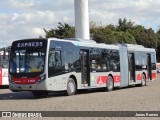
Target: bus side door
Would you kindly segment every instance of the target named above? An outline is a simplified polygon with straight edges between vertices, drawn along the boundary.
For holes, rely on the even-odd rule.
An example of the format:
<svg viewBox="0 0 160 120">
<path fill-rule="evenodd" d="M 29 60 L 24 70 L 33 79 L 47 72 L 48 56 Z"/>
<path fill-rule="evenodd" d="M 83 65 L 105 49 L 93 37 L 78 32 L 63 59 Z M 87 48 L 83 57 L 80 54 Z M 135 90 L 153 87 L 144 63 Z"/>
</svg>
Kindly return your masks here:
<svg viewBox="0 0 160 120">
<path fill-rule="evenodd" d="M 147 54 L 147 69 L 148 79 L 152 80 L 152 74 L 151 61 L 151 55 L 149 54 Z"/>
<path fill-rule="evenodd" d="M 129 53 L 129 71 L 130 81 L 135 82 L 136 82 L 135 79 L 136 81 L 135 76 L 135 54 L 133 53 Z"/>
<path fill-rule="evenodd" d="M 81 71 L 82 75 L 81 76 L 82 80 L 81 78 L 82 82 L 81 80 L 82 85 L 87 86 L 85 85 L 90 86 L 90 71 L 89 56 L 89 50 L 87 50 L 81 49 L 80 51 L 81 65 L 81 69 L 82 67 Z"/>
</svg>

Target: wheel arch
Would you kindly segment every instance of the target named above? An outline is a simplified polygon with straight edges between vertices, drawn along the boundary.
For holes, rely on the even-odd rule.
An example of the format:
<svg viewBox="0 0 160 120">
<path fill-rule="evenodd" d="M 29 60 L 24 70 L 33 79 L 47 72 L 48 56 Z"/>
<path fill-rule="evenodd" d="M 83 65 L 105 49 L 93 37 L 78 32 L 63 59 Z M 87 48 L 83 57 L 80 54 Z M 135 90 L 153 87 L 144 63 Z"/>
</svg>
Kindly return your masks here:
<svg viewBox="0 0 160 120">
<path fill-rule="evenodd" d="M 144 74 L 145 78 L 146 81 L 147 75 L 146 77 L 146 72 L 143 71 L 142 74 Z"/>
<path fill-rule="evenodd" d="M 113 80 L 113 86 L 114 84 L 114 78 L 112 74 L 111 73 L 107 75 L 109 76 L 107 77 L 111 76 Z"/>
<path fill-rule="evenodd" d="M 108 92 L 113 91 L 114 88 L 114 79 L 113 79 L 113 75 L 112 74 L 108 74 L 108 80 L 109 80 L 109 76 L 112 79 L 112 82 L 111 81 L 108 81 L 106 82 L 106 89 Z M 112 84 L 111 84 L 112 83 Z"/>
<path fill-rule="evenodd" d="M 142 72 L 142 79 L 141 84 L 142 88 L 144 86 L 146 86 L 147 79 L 146 78 L 146 73 L 144 72 Z M 144 80 L 143 78 L 144 75 Z"/>
<path fill-rule="evenodd" d="M 77 80 L 75 76 L 76 75 L 70 75 L 69 78 L 72 78 L 74 81 L 76 86 L 76 90 L 78 86 L 77 85 Z"/>
</svg>

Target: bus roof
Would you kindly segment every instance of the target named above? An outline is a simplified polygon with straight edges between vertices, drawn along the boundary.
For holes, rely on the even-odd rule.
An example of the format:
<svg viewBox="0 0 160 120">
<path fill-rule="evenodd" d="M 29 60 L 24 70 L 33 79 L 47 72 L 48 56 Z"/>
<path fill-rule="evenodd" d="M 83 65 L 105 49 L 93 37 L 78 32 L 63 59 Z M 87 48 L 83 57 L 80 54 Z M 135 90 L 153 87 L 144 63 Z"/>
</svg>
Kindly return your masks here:
<svg viewBox="0 0 160 120">
<path fill-rule="evenodd" d="M 54 38 L 33 38 L 29 39 L 25 39 L 19 40 L 16 41 L 35 40 L 41 40 L 54 41 L 69 42 L 75 45 L 76 46 L 81 46 L 92 47 L 105 48 L 114 49 L 118 49 L 124 47 L 122 48 L 126 48 L 131 51 L 142 51 L 155 52 L 155 49 L 151 48 L 145 48 L 144 46 L 135 44 L 112 44 L 98 43 L 93 40 L 84 39 L 74 38 L 66 38 L 62 39 Z"/>
<path fill-rule="evenodd" d="M 140 51 L 151 52 L 155 52 L 155 49 L 153 48 L 145 48 L 144 46 L 135 44 L 115 44 L 120 47 L 124 47 L 128 49 L 130 51 Z"/>
<path fill-rule="evenodd" d="M 115 45 L 110 45 L 103 43 L 97 43 L 93 40 L 89 40 L 85 39 L 87 40 L 83 39 L 72 38 L 70 39 L 71 38 L 64 39 L 50 38 L 47 40 L 52 41 L 50 40 L 57 41 L 69 42 L 75 45 L 76 46 L 82 46 L 91 47 L 106 48 L 114 49 L 118 49 L 119 47 Z"/>
</svg>

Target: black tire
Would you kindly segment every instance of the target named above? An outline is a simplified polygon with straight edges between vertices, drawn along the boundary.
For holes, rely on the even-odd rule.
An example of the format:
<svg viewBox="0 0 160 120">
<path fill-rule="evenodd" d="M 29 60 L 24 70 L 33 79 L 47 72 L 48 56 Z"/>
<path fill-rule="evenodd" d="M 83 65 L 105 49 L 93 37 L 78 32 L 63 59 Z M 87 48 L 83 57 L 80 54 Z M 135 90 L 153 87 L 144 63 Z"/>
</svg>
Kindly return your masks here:
<svg viewBox="0 0 160 120">
<path fill-rule="evenodd" d="M 110 76 L 108 76 L 108 79 L 106 84 L 106 88 L 108 92 L 112 91 L 114 87 L 114 85 L 113 78 Z"/>
<path fill-rule="evenodd" d="M 142 86 L 146 86 L 146 78 L 144 74 L 142 74 L 141 86 L 144 87 Z"/>
<path fill-rule="evenodd" d="M 67 87 L 66 94 L 68 96 L 74 95 L 76 92 L 76 85 L 74 79 L 70 78 L 69 78 L 67 83 Z"/>
<path fill-rule="evenodd" d="M 48 94 L 48 92 L 46 91 L 32 91 L 32 93 L 35 97 L 39 98 L 42 97 L 46 97 Z"/>
</svg>

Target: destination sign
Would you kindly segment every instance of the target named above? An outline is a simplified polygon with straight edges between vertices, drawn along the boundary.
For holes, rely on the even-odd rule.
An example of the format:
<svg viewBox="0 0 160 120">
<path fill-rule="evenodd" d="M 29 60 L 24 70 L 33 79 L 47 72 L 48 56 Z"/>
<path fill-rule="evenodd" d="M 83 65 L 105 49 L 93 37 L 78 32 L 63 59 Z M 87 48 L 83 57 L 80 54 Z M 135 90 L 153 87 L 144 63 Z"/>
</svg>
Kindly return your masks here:
<svg viewBox="0 0 160 120">
<path fill-rule="evenodd" d="M 42 47 L 43 46 L 43 42 L 20 42 L 22 43 L 17 43 L 17 46 L 15 46 L 19 48 L 26 47 Z"/>
</svg>

